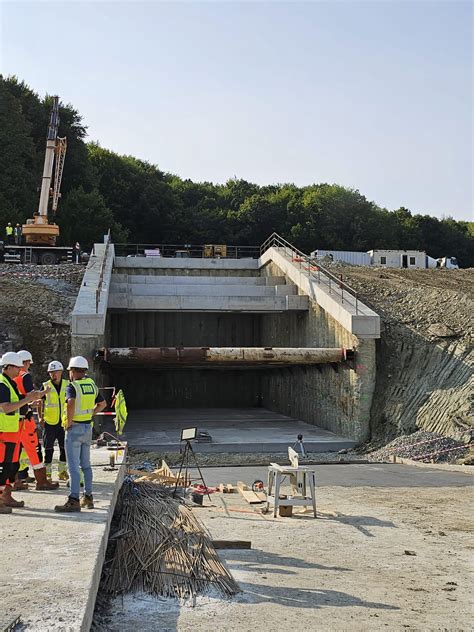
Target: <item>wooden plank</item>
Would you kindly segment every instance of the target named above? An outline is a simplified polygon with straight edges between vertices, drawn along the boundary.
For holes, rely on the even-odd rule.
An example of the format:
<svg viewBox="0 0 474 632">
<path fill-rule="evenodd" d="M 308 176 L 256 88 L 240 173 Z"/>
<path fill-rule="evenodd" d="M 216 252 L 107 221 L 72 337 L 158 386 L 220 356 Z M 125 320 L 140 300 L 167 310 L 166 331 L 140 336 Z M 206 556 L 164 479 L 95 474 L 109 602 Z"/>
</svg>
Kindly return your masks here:
<svg viewBox="0 0 474 632">
<path fill-rule="evenodd" d="M 251 549 L 251 541 L 237 540 L 213 540 L 212 543 L 215 549 Z"/>
<path fill-rule="evenodd" d="M 240 492 L 244 491 L 248 491 L 249 489 L 249 487 L 244 483 L 242 481 L 238 481 L 237 483 L 237 487 Z"/>
<path fill-rule="evenodd" d="M 239 490 L 244 499 L 250 504 L 258 504 L 262 502 L 263 502 L 263 500 L 259 498 L 255 492 L 248 490 Z"/>
<path fill-rule="evenodd" d="M 231 484 L 229 482 L 226 486 L 226 488 L 225 492 L 228 493 L 235 493 L 236 491 L 235 487 Z"/>
</svg>

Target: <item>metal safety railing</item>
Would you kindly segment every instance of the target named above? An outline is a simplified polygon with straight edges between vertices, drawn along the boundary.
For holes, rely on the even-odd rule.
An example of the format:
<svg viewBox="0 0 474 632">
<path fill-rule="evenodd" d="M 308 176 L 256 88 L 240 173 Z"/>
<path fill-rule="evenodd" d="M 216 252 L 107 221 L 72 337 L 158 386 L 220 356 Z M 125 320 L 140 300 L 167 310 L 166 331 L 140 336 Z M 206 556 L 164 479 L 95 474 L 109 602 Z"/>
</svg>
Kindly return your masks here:
<svg viewBox="0 0 474 632">
<path fill-rule="evenodd" d="M 98 285 L 96 291 L 96 313 L 98 313 L 100 301 L 100 297 L 102 290 L 104 278 L 105 269 L 107 262 L 109 246 L 111 241 L 110 228 L 104 240 L 105 246 L 103 257 L 100 265 Z"/>
<path fill-rule="evenodd" d="M 343 304 L 345 302 L 354 306 L 356 315 L 360 313 L 358 296 L 356 291 L 342 279 L 342 275 L 339 277 L 320 264 L 316 259 L 304 253 L 275 232 L 260 246 L 260 256 L 271 247 L 278 248 L 284 255 L 288 259 L 294 264 L 299 265 L 300 270 L 306 274 L 310 280 L 317 282 L 320 286 L 326 286 L 329 294 L 334 294 L 338 296 Z"/>
</svg>

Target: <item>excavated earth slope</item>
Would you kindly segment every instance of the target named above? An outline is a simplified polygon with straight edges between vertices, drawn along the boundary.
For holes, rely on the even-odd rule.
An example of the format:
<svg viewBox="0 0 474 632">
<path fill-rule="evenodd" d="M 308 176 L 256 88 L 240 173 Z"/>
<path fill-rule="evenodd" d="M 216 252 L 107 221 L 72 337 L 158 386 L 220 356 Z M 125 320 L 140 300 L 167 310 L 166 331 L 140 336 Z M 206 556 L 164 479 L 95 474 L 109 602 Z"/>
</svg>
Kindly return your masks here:
<svg viewBox="0 0 474 632">
<path fill-rule="evenodd" d="M 400 434 L 412 432 L 418 428 L 466 440 L 474 425 L 474 351 L 474 270 L 408 270 L 369 268 L 332 264 L 331 270 L 341 275 L 358 293 L 361 299 L 380 314 L 382 321 L 382 332 L 377 351 L 377 379 L 372 411 L 372 438 L 377 443 L 383 443 Z"/>
<path fill-rule="evenodd" d="M 72 264 L 53 266 L 0 264 L 0 353 L 11 350 L 28 349 L 32 353 L 34 360 L 32 371 L 35 382 L 39 384 L 47 378 L 46 367 L 50 360 L 55 359 L 67 363 L 70 353 L 70 330 L 71 314 L 84 273 L 84 267 Z"/>
</svg>

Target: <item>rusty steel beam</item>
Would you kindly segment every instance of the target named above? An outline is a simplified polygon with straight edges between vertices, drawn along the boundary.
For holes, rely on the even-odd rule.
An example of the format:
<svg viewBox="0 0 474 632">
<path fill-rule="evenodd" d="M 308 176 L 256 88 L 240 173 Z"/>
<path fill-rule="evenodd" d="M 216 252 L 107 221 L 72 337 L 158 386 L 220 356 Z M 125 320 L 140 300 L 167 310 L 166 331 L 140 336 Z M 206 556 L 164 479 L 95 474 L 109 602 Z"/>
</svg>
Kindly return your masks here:
<svg viewBox="0 0 474 632">
<path fill-rule="evenodd" d="M 195 366 L 255 366 L 312 365 L 328 363 L 333 364 L 345 361 L 352 351 L 341 348 L 296 348 L 232 347 L 126 347 L 124 348 L 107 348 L 100 350 L 99 355 L 105 362 L 115 366 L 130 367 Z"/>
</svg>

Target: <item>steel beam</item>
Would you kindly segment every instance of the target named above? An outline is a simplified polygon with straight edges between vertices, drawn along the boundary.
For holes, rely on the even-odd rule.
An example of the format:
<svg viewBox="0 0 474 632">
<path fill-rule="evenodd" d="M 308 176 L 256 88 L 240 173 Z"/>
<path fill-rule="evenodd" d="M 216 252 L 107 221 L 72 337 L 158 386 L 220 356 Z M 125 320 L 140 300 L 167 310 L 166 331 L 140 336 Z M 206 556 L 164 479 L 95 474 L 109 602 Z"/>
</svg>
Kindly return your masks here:
<svg viewBox="0 0 474 632">
<path fill-rule="evenodd" d="M 104 348 L 99 351 L 98 357 L 111 365 L 131 368 L 136 367 L 189 366 L 226 366 L 230 367 L 247 366 L 281 366 L 329 364 L 344 362 L 351 351 L 341 348 L 305 348 L 223 347 L 128 347 L 124 348 Z"/>
</svg>

